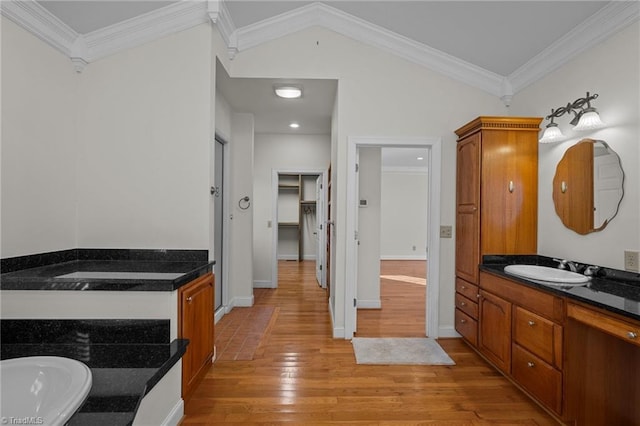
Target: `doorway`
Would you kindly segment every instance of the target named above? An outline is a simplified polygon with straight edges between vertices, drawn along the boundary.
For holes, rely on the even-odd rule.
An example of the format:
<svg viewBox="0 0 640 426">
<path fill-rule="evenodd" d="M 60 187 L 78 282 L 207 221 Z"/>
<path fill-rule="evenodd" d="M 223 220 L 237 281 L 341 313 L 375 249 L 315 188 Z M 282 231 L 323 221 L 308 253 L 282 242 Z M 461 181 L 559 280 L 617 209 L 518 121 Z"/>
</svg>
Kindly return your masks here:
<svg viewBox="0 0 640 426">
<path fill-rule="evenodd" d="M 425 335 L 437 338 L 439 326 L 438 321 L 439 263 L 440 189 L 441 154 L 441 138 L 419 138 L 415 139 L 391 138 L 358 138 L 350 137 L 348 141 L 347 154 L 347 199 L 346 236 L 354 235 L 356 238 L 347 238 L 346 264 L 350 265 L 346 271 L 345 294 L 345 339 L 351 339 L 356 331 L 357 322 L 356 296 L 357 292 L 358 272 L 357 262 L 358 256 L 358 211 L 359 207 L 357 166 L 358 152 L 360 147 L 392 147 L 423 148 L 427 150 L 426 166 L 428 170 L 427 246 L 430 250 L 427 254 L 431 267 L 427 268 L 427 293 L 425 321 L 426 325 Z"/>
<path fill-rule="evenodd" d="M 315 260 L 316 278 L 320 287 L 326 288 L 326 258 L 324 249 L 326 236 L 324 231 L 326 224 L 326 169 L 306 169 L 304 170 L 273 170 L 272 180 L 273 214 L 274 222 L 272 226 L 273 231 L 272 268 L 272 288 L 278 288 L 278 270 L 279 260 L 296 261 Z"/>
<path fill-rule="evenodd" d="M 359 175 L 360 198 L 359 219 L 359 238 L 362 244 L 368 244 L 369 254 L 360 252 L 357 292 L 357 337 L 420 337 L 426 334 L 426 280 L 427 266 L 428 169 L 426 165 L 429 153 L 427 149 L 413 148 L 368 148 L 360 148 Z M 379 258 L 379 268 L 373 260 L 377 253 Z M 372 245 L 371 238 L 380 239 Z M 371 201 L 371 206 L 367 206 L 367 201 Z M 379 233 L 370 230 L 380 229 Z"/>
<path fill-rule="evenodd" d="M 226 275 L 225 277 L 227 259 L 224 255 L 227 251 L 226 247 L 228 243 L 227 233 L 226 230 L 228 225 L 225 222 L 226 201 L 225 196 L 225 176 L 228 172 L 225 168 L 225 156 L 228 155 L 225 148 L 226 143 L 222 137 L 216 134 L 213 147 L 214 155 L 214 163 L 213 180 L 211 188 L 211 194 L 213 198 L 213 210 L 214 214 L 213 227 L 214 236 L 213 247 L 213 257 L 216 262 L 213 269 L 215 277 L 214 294 L 214 310 L 218 320 L 224 313 L 225 299 Z"/>
</svg>

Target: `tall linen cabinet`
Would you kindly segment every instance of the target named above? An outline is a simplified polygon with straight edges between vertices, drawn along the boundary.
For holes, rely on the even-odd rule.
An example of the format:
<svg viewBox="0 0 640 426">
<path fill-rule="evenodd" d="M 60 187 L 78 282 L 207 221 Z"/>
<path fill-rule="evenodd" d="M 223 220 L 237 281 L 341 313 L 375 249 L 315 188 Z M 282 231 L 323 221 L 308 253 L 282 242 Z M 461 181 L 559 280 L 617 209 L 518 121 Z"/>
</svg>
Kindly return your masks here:
<svg viewBox="0 0 640 426">
<path fill-rule="evenodd" d="M 498 254 L 537 254 L 538 146 L 538 133 L 542 117 L 501 117 L 481 116 L 455 131 L 458 137 L 457 152 L 456 219 L 456 261 L 455 328 L 469 344 L 475 347 L 482 346 L 482 338 L 478 330 L 479 316 L 486 312 L 485 325 L 491 322 L 490 314 L 494 309 L 483 309 L 482 303 L 491 303 L 491 300 L 481 299 L 479 291 L 479 266 L 483 255 Z"/>
</svg>

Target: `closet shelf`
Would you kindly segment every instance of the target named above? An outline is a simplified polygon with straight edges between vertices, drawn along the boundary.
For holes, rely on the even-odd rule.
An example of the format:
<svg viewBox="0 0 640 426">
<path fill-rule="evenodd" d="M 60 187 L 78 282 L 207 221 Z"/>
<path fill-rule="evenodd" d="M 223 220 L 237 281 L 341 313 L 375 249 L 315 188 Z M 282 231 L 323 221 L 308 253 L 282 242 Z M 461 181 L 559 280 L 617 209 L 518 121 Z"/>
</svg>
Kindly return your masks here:
<svg viewBox="0 0 640 426">
<path fill-rule="evenodd" d="M 316 201 L 314 200 L 303 200 L 299 202 L 301 203 L 299 204 L 304 205 L 316 205 Z"/>
<path fill-rule="evenodd" d="M 299 225 L 299 223 L 297 222 L 280 222 L 279 221 L 278 226 L 285 227 L 298 227 Z"/>
</svg>

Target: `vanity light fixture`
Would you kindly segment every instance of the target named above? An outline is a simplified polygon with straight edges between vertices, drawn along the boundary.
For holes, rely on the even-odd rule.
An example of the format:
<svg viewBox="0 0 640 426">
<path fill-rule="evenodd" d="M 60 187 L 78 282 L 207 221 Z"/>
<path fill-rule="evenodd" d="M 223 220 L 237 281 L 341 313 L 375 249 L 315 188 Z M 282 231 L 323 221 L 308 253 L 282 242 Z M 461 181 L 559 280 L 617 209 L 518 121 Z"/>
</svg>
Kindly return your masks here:
<svg viewBox="0 0 640 426">
<path fill-rule="evenodd" d="M 302 97 L 302 88 L 296 86 L 288 85 L 286 86 L 274 86 L 274 90 L 277 96 L 282 98 L 289 99 L 294 99 Z"/>
<path fill-rule="evenodd" d="M 591 95 L 587 91 L 586 97 L 577 99 L 572 103 L 568 103 L 566 106 L 551 110 L 551 114 L 545 118 L 551 121 L 546 127 L 539 141 L 541 143 L 549 143 L 562 141 L 564 137 L 557 124 L 553 120 L 562 116 L 567 113 L 573 113 L 574 117 L 570 123 L 576 131 L 584 131 L 597 129 L 605 126 L 601 120 L 596 109 L 591 106 L 591 102 L 598 97 L 598 94 Z"/>
</svg>

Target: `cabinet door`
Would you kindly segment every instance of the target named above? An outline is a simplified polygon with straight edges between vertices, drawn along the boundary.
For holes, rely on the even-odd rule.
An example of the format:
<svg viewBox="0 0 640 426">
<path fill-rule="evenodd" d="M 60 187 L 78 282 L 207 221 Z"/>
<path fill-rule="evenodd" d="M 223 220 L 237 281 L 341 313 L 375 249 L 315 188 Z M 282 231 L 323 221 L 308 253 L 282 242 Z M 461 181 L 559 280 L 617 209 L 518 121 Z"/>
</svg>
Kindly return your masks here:
<svg viewBox="0 0 640 426">
<path fill-rule="evenodd" d="M 482 231 L 481 254 L 537 254 L 537 172 L 538 144 L 534 133 L 518 131 L 487 130 L 482 133 L 482 179 L 481 184 L 482 192 L 481 227 Z"/>
<path fill-rule="evenodd" d="M 456 275 L 474 284 L 478 284 L 478 266 L 480 259 L 480 213 L 479 209 L 480 197 L 480 133 L 475 133 L 457 144 L 457 150 L 456 226 Z"/>
<path fill-rule="evenodd" d="M 484 355 L 499 368 L 506 373 L 510 373 L 511 351 L 511 312 L 512 304 L 486 291 L 480 290 L 479 317 L 479 341 L 478 345 L 480 352 Z"/>
<path fill-rule="evenodd" d="M 179 293 L 180 313 L 180 337 L 190 341 L 185 354 L 182 359 L 182 377 L 183 397 L 190 394 L 200 378 L 206 371 L 211 363 L 213 352 L 214 332 L 213 327 L 214 279 L 212 274 L 208 274 L 183 287 Z"/>
</svg>

